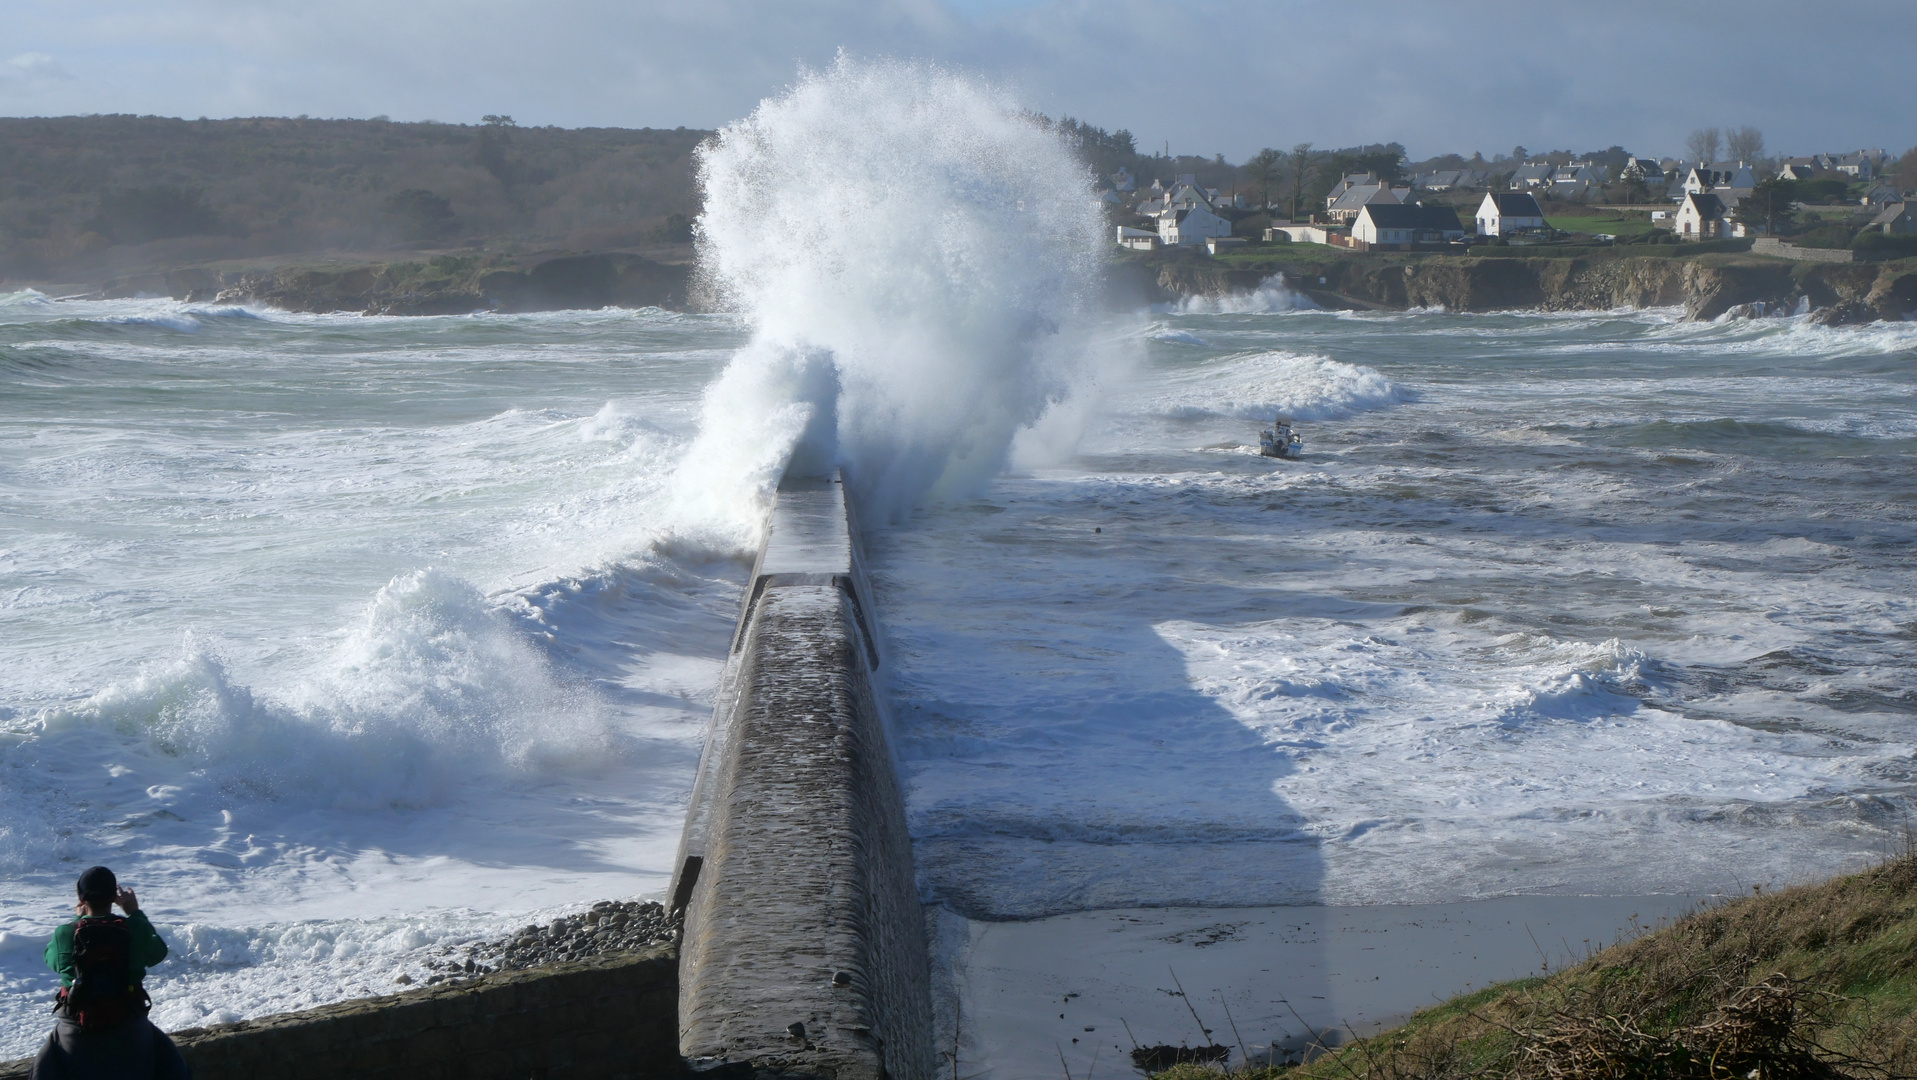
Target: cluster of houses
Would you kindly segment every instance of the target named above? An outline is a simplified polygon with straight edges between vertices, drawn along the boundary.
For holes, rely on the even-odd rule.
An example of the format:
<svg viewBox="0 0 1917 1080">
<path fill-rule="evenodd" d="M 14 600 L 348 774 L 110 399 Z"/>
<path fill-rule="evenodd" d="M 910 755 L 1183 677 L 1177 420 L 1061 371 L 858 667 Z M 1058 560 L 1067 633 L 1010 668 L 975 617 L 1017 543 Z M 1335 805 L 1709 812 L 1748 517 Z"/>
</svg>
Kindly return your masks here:
<svg viewBox="0 0 1917 1080">
<path fill-rule="evenodd" d="M 1453 205 L 1418 201 L 1409 186 L 1395 186 L 1369 172 L 1344 176 L 1327 195 L 1320 223 L 1273 222 L 1265 231 L 1264 239 L 1320 243 L 1366 250 L 1379 249 L 1414 250 L 1421 247 L 1450 245 L 1469 234 Z M 1183 174 L 1167 187 L 1155 181 L 1136 208 L 1137 215 L 1152 222 L 1152 228 L 1117 225 L 1115 238 L 1120 246 L 1137 250 L 1202 244 L 1213 252 L 1246 242 L 1245 238 L 1232 236 L 1232 222 L 1220 209 L 1246 210 L 1242 195 L 1222 196 L 1218 189 L 1202 187 L 1192 174 Z M 1478 211 L 1475 230 L 1479 236 L 1502 236 L 1545 227 L 1544 215 L 1534 195 L 1521 192 L 1488 193 Z"/>
<path fill-rule="evenodd" d="M 1748 197 L 1762 178 L 1749 162 L 1698 163 L 1665 172 L 1663 179 L 1668 198 L 1678 205 L 1671 209 L 1652 212 L 1653 223 L 1667 226 L 1682 239 L 1702 239 L 1750 235 L 1755 229 L 1731 220 L 1736 204 Z M 1858 200 L 1862 207 L 1877 212 L 1869 226 L 1897 236 L 1917 232 L 1899 186 L 1880 180 L 1889 156 L 1883 149 L 1843 155 L 1819 155 L 1785 159 L 1773 174 L 1776 178 L 1797 181 L 1836 179 L 1849 183 L 1870 183 Z"/>
<path fill-rule="evenodd" d="M 1632 157 L 1612 176 L 1610 167 L 1592 162 L 1524 162 L 1504 180 L 1469 170 L 1439 171 L 1398 186 L 1369 172 L 1343 176 L 1324 197 L 1324 209 L 1307 224 L 1273 221 L 1264 239 L 1312 242 L 1363 249 L 1411 249 L 1462 242 L 1469 234 L 1451 203 L 1424 201 L 1419 195 L 1486 189 L 1473 222 L 1477 238 L 1518 237 L 1548 229 L 1538 198 L 1588 199 L 1615 182 L 1638 184 L 1676 205 L 1651 212 L 1653 221 L 1670 229 L 1679 239 L 1698 240 L 1747 235 L 1746 225 L 1732 222 L 1733 208 L 1759 183 L 1760 171 L 1747 162 L 1690 162 Z M 1203 245 L 1213 251 L 1246 241 L 1234 236 L 1230 211 L 1248 209 L 1243 196 L 1201 186 L 1193 174 L 1182 174 L 1168 186 L 1155 179 L 1134 208 L 1152 227 L 1117 226 L 1117 244 L 1133 249 Z M 1881 150 L 1786 159 L 1775 175 L 1794 180 L 1840 178 L 1849 183 L 1874 180 L 1882 175 L 1889 155 Z M 1892 234 L 1917 233 L 1917 208 L 1909 208 L 1896 185 L 1879 182 L 1861 197 L 1865 207 L 1879 211 L 1872 225 Z M 1121 169 L 1104 195 L 1112 203 L 1136 189 L 1132 175 Z"/>
</svg>

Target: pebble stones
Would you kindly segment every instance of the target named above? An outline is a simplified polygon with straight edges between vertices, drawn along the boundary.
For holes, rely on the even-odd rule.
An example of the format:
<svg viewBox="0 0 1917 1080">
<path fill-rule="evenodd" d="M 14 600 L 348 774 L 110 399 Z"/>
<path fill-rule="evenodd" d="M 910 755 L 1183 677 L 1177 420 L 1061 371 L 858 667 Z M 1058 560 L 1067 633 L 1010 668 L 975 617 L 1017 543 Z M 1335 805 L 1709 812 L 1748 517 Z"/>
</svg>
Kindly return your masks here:
<svg viewBox="0 0 1917 1080">
<path fill-rule="evenodd" d="M 585 912 L 552 920 L 547 926 L 528 925 L 508 937 L 455 949 L 441 949 L 441 958 L 427 965 L 440 971 L 425 980 L 427 985 L 504 970 L 522 969 L 560 961 L 578 960 L 599 955 L 633 950 L 672 941 L 678 928 L 658 902 L 601 901 Z"/>
</svg>

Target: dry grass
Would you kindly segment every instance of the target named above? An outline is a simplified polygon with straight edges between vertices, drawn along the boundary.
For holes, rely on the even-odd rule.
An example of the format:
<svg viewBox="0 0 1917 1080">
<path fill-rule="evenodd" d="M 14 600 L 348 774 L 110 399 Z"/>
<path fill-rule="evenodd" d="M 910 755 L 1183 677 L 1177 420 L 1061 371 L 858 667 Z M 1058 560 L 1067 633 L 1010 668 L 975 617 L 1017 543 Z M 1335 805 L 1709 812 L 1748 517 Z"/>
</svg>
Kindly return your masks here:
<svg viewBox="0 0 1917 1080">
<path fill-rule="evenodd" d="M 1234 1080 L 1614 1080 L 1799 1080 L 1917 1076 L 1917 849 L 1871 870 L 1825 883 L 1758 895 L 1699 911 L 1657 933 L 1595 953 L 1583 963 L 1548 977 L 1493 987 L 1418 1014 L 1400 1028 L 1323 1053 L 1303 1066 L 1235 1072 Z M 1200 1080 L 1201 1067 L 1186 1065 L 1159 1075 L 1164 1080 Z"/>
</svg>

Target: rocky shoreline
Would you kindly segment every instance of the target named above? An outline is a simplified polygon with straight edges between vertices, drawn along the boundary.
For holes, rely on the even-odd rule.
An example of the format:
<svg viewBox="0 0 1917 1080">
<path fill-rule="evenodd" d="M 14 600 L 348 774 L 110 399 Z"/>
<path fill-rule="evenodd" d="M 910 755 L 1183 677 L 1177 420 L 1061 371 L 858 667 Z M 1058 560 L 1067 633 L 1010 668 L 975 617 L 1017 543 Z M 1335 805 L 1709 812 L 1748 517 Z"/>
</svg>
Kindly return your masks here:
<svg viewBox="0 0 1917 1080">
<path fill-rule="evenodd" d="M 1222 297 L 1252 292 L 1274 275 L 1325 307 L 1400 310 L 1430 308 L 1468 312 L 1519 310 L 1609 310 L 1619 308 L 1682 307 L 1688 320 L 1809 313 L 1815 321 L 1836 326 L 1917 316 L 1917 260 L 1879 263 L 1811 263 L 1733 253 L 1674 257 L 1607 253 L 1569 258 L 1557 257 L 1336 255 L 1315 261 L 1232 265 L 1201 257 L 1180 256 L 1127 260 L 1115 269 L 1122 291 L 1145 302 L 1174 302 L 1186 296 Z"/>
<path fill-rule="evenodd" d="M 693 274 L 690 265 L 659 262 L 638 254 L 613 252 L 562 256 L 523 263 L 499 257 L 442 255 L 421 260 L 384 263 L 313 263 L 261 268 L 189 267 L 131 275 L 106 282 L 96 294 L 103 299 L 162 296 L 184 301 L 262 305 L 288 311 L 314 313 L 356 312 L 371 315 L 441 315 L 491 311 L 510 313 L 550 310 L 657 307 L 683 311 L 690 307 Z"/>
<path fill-rule="evenodd" d="M 676 941 L 678 925 L 656 901 L 600 901 L 581 914 L 559 918 L 546 925 L 530 924 L 509 936 L 462 946 L 443 946 L 437 958 L 426 965 L 437 972 L 423 980 L 423 985 L 432 985 L 504 971 L 526 969 L 557 962 L 582 960 L 613 953 L 629 952 Z M 416 981 L 404 973 L 394 981 L 408 986 Z"/>
<path fill-rule="evenodd" d="M 1689 320 L 1809 313 L 1817 323 L 1840 325 L 1917 317 L 1917 260 L 1876 263 L 1815 263 L 1738 253 L 1632 255 L 1627 249 L 1578 256 L 1337 254 L 1306 260 L 1219 260 L 1180 250 L 1117 258 L 1107 270 L 1103 299 L 1111 310 L 1251 293 L 1276 276 L 1323 307 L 1395 310 L 1431 308 L 1465 312 L 1681 307 Z M 442 255 L 415 262 L 288 265 L 263 269 L 192 267 L 129 276 L 108 282 L 93 294 L 104 299 L 163 295 L 189 302 L 258 304 L 294 312 L 423 315 L 651 307 L 680 311 L 713 310 L 689 264 L 659 262 L 638 254 L 612 252 L 562 256 L 519 264 L 499 257 Z"/>
</svg>

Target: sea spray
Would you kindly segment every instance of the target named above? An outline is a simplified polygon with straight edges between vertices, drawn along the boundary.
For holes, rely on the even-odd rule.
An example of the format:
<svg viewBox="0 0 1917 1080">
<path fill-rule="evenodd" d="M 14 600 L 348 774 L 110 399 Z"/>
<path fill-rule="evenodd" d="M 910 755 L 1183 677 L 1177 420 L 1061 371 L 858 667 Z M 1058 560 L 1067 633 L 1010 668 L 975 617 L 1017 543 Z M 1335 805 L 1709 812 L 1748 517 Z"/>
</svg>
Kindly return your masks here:
<svg viewBox="0 0 1917 1080">
<path fill-rule="evenodd" d="M 1094 381 L 1110 347 L 1093 345 L 1086 323 L 1106 242 L 1088 171 L 1066 145 L 996 88 L 937 66 L 840 58 L 826 71 L 804 75 L 790 91 L 766 101 L 699 151 L 706 204 L 697 224 L 703 277 L 717 298 L 747 319 L 753 336 L 706 396 L 701 429 L 679 474 L 681 497 L 698 502 L 702 518 L 747 516 L 790 457 L 811 466 L 843 465 L 869 514 L 896 517 L 920 500 L 968 493 L 1005 467 L 1016 437 Z"/>
<path fill-rule="evenodd" d="M 1277 414 L 1308 421 L 1336 419 L 1417 400 L 1417 394 L 1370 367 L 1346 363 L 1315 354 L 1302 355 L 1284 351 L 1264 351 L 1220 358 L 1190 366 L 1159 382 L 1140 404 L 1161 416 L 1187 421 L 1215 417 L 1268 422 Z"/>
</svg>

